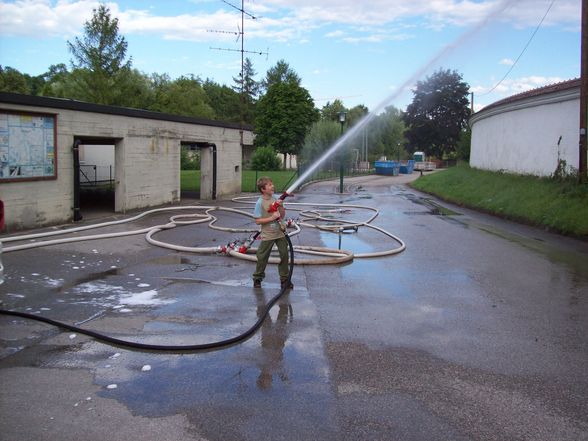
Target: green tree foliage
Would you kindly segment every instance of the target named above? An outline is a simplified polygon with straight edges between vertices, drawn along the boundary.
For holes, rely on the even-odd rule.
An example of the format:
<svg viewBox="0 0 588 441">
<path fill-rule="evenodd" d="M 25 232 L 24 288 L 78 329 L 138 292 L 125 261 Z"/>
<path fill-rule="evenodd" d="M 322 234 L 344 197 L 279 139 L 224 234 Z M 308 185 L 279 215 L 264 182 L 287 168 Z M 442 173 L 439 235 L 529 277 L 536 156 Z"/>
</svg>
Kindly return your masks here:
<svg viewBox="0 0 588 441">
<path fill-rule="evenodd" d="M 268 69 L 265 79 L 261 83 L 261 89 L 267 92 L 272 85 L 278 83 L 293 83 L 300 87 L 301 79 L 298 75 L 289 65 L 285 60 L 281 59 L 277 63 L 274 67 Z"/>
<path fill-rule="evenodd" d="M 208 103 L 208 99 L 199 79 L 193 76 L 183 76 L 171 82 L 168 75 L 156 76 L 155 95 L 154 103 L 151 107 L 151 110 L 172 114 L 199 117 L 209 119 L 213 119 L 215 115 L 214 111 Z"/>
<path fill-rule="evenodd" d="M 16 69 L 9 67 L 4 67 L 0 66 L 0 91 L 4 92 L 8 92 L 24 94 L 31 94 L 31 89 L 30 85 L 27 80 L 26 76 Z"/>
<path fill-rule="evenodd" d="M 256 144 L 260 146 L 268 146 L 273 148 L 278 152 L 284 154 L 284 165 L 286 161 L 286 154 L 298 154 L 302 148 L 307 130 L 319 117 L 318 112 L 314 107 L 314 103 L 308 91 L 294 82 L 273 83 L 259 101 L 257 107 L 256 129 L 257 135 Z"/>
<path fill-rule="evenodd" d="M 332 121 L 339 122 L 339 113 L 343 112 L 347 113 L 348 111 L 341 100 L 335 99 L 332 103 L 328 102 L 324 105 L 320 111 L 320 115 L 322 120 Z"/>
<path fill-rule="evenodd" d="M 388 106 L 382 114 L 376 116 L 370 123 L 367 129 L 370 158 L 372 161 L 384 156 L 390 159 L 406 159 L 406 153 L 404 150 L 405 139 L 404 135 L 405 131 L 405 126 L 402 112 L 394 106 Z"/>
<path fill-rule="evenodd" d="M 252 62 L 249 58 L 246 58 L 243 66 L 243 73 L 244 81 L 241 80 L 241 72 L 238 77 L 233 77 L 234 85 L 232 90 L 239 94 L 240 100 L 240 118 L 242 113 L 243 122 L 247 124 L 254 124 L 255 114 L 255 107 L 260 89 L 260 85 L 254 78 L 256 74 Z"/>
<path fill-rule="evenodd" d="M 225 85 L 221 85 L 210 79 L 206 79 L 202 86 L 208 99 L 208 103 L 213 110 L 214 111 L 215 119 L 231 122 L 240 122 L 240 94 L 229 87 Z"/>
<path fill-rule="evenodd" d="M 276 153 L 274 149 L 270 147 L 258 147 L 254 152 L 251 158 L 251 167 L 253 170 L 266 171 L 270 171 L 279 170 L 281 166 L 281 162 Z"/>
<path fill-rule="evenodd" d="M 32 95 L 38 95 L 43 88 L 45 83 L 43 75 L 36 76 L 32 76 L 25 73 L 22 73 L 18 70 L 8 66 L 3 68 L 0 64 L 0 91 Z"/>
<path fill-rule="evenodd" d="M 458 72 L 440 69 L 424 81 L 417 82 L 412 103 L 408 106 L 404 119 L 407 126 L 406 137 L 408 141 L 408 146 L 411 151 L 421 150 L 430 155 L 441 158 L 445 155 L 454 155 L 461 132 L 466 126 L 470 113 L 468 105 L 469 86 Z"/>
<path fill-rule="evenodd" d="M 353 127 L 357 123 L 365 116 L 370 112 L 367 107 L 363 105 L 358 105 L 348 110 L 346 117 L 346 123 L 349 127 Z"/>
<path fill-rule="evenodd" d="M 339 123 L 329 119 L 321 119 L 313 124 L 305 138 L 305 142 L 300 154 L 300 161 L 303 167 L 314 162 L 317 159 L 331 146 L 332 146 L 341 135 L 341 129 Z"/>
<path fill-rule="evenodd" d="M 124 84 L 128 77 L 128 72 L 131 66 L 131 60 L 126 60 L 127 42 L 118 32 L 118 19 L 111 17 L 109 9 L 102 3 L 97 9 L 93 9 L 92 19 L 84 23 L 84 34 L 81 39 L 76 37 L 73 43 L 68 41 L 68 47 L 73 57 L 71 61 L 74 71 L 71 78 L 74 82 L 71 92 L 79 97 L 88 101 L 101 104 L 123 105 L 125 95 Z"/>
<path fill-rule="evenodd" d="M 200 152 L 188 149 L 189 148 L 182 147 L 180 157 L 180 170 L 200 170 Z"/>
<path fill-rule="evenodd" d="M 48 70 L 43 76 L 44 82 L 43 86 L 39 92 L 39 95 L 57 97 L 66 97 L 66 85 L 69 80 L 70 73 L 64 63 L 60 63 L 55 65 L 51 65 Z"/>
<path fill-rule="evenodd" d="M 469 161 L 470 157 L 471 143 L 471 129 L 468 127 L 461 132 L 457 145 L 456 152 L 456 157 L 465 161 Z"/>
</svg>

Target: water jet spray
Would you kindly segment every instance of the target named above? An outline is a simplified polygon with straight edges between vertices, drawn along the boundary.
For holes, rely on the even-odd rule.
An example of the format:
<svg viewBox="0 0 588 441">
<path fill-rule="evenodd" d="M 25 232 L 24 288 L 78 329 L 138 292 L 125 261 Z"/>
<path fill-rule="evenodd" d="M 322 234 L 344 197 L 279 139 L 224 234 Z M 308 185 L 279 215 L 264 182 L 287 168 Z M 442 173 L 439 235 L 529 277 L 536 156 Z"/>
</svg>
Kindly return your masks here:
<svg viewBox="0 0 588 441">
<path fill-rule="evenodd" d="M 454 50 L 482 29 L 493 19 L 516 1 L 514 0 L 502 0 L 478 23 L 460 36 L 454 41 L 446 46 L 421 67 L 411 76 L 393 93 L 376 106 L 374 110 L 361 119 L 350 129 L 342 136 L 310 167 L 288 188 L 284 194 L 291 194 L 295 190 L 322 164 L 335 152 L 340 148 L 348 141 L 358 134 L 376 115 L 380 113 L 402 93 L 416 81 L 436 63 L 445 56 Z"/>
</svg>

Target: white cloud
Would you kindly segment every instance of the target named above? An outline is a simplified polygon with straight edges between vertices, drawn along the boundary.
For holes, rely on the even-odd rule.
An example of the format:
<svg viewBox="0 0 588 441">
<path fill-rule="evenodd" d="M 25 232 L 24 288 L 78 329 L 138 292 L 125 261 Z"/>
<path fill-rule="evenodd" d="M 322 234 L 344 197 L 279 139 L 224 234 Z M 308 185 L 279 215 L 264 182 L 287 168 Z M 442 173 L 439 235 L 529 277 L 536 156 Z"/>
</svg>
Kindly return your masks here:
<svg viewBox="0 0 588 441">
<path fill-rule="evenodd" d="M 500 66 L 501 65 L 505 65 L 510 66 L 514 65 L 514 60 L 508 58 L 504 58 L 499 61 Z"/>
<path fill-rule="evenodd" d="M 509 5 L 500 15 L 500 20 L 505 20 L 518 26 L 536 26 L 551 0 L 410 0 L 372 0 L 368 2 L 348 0 L 259 0 L 247 5 L 247 9 L 258 15 L 258 20 L 247 20 L 246 31 L 251 39 L 257 37 L 282 41 L 302 40 L 307 32 L 322 26 L 335 24 L 353 27 L 389 27 L 392 23 L 397 29 L 405 25 L 404 20 L 419 18 L 427 27 L 440 28 L 447 26 L 467 26 L 478 22 L 502 5 Z M 6 35 L 36 36 L 40 37 L 61 35 L 67 37 L 82 32 L 83 23 L 91 17 L 92 9 L 100 5 L 97 0 L 17 0 L 11 3 L 0 1 L 0 33 Z M 119 18 L 121 31 L 125 33 L 148 33 L 160 35 L 164 38 L 197 41 L 230 40 L 235 38 L 230 34 L 213 34 L 205 31 L 211 29 L 235 31 L 240 20 L 239 12 L 221 4 L 217 10 L 199 8 L 200 13 L 171 16 L 157 16 L 147 7 L 143 10 L 124 9 L 115 1 L 106 3 L 115 17 Z M 579 0 L 560 0 L 554 4 L 543 26 L 558 24 L 575 30 L 579 27 L 580 5 Z M 354 41 L 378 41 L 407 38 L 406 34 L 393 35 L 371 30 Z M 207 0 L 189 0 L 194 4 L 215 5 Z"/>
<path fill-rule="evenodd" d="M 326 34 L 325 33 L 325 37 L 330 38 L 336 38 L 343 37 L 347 34 L 346 33 L 340 30 L 338 30 L 336 31 L 330 32 Z"/>
<path fill-rule="evenodd" d="M 68 37 L 81 31 L 84 22 L 91 17 L 92 9 L 99 7 L 99 1 L 83 0 L 73 2 L 61 0 L 54 5 L 50 0 L 18 0 L 12 3 L 0 2 L 0 33 L 6 35 L 35 37 L 42 38 L 48 36 L 61 36 Z M 113 11 L 116 5 L 107 4 Z"/>
<path fill-rule="evenodd" d="M 534 89 L 565 81 L 566 79 L 554 76 L 550 77 L 536 75 L 534 76 L 530 76 L 511 79 L 506 79 L 499 84 L 493 91 L 492 96 L 496 97 L 496 100 L 500 99 L 521 93 Z M 493 84 L 489 86 L 480 86 L 480 85 L 470 88 L 471 91 L 482 96 L 486 94 L 495 85 Z"/>
</svg>

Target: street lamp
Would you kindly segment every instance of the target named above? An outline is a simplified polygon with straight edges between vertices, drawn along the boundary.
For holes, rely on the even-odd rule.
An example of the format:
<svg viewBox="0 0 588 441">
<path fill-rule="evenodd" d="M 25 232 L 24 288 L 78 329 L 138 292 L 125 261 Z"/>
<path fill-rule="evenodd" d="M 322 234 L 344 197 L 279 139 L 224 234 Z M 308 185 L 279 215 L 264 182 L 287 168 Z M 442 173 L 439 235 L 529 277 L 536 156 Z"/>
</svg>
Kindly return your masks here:
<svg viewBox="0 0 588 441">
<path fill-rule="evenodd" d="M 344 169 L 343 158 L 343 154 L 341 151 L 340 156 L 340 192 L 342 195 L 343 191 L 343 181 Z M 341 137 L 343 134 L 343 130 L 346 117 L 346 112 L 342 111 L 338 113 L 338 117 L 341 127 Z"/>
</svg>

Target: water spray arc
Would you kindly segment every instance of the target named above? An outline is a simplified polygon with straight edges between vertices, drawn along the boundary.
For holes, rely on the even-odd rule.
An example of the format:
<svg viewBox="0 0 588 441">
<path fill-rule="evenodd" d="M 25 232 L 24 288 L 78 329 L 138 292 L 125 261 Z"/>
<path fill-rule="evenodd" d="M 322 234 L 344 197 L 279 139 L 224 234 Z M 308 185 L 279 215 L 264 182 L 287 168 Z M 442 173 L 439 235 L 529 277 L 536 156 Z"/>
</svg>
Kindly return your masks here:
<svg viewBox="0 0 588 441">
<path fill-rule="evenodd" d="M 454 41 L 445 47 L 435 55 L 427 62 L 413 73 L 396 91 L 381 102 L 369 113 L 361 119 L 335 142 L 332 146 L 328 148 L 322 156 L 317 159 L 285 192 L 291 194 L 313 173 L 330 157 L 345 144 L 356 136 L 379 114 L 389 105 L 395 101 L 405 90 L 411 86 L 429 70 L 433 66 L 440 60 L 460 46 L 478 32 L 482 30 L 486 25 L 514 3 L 516 0 L 502 0 L 477 24 L 471 28 Z"/>
</svg>

